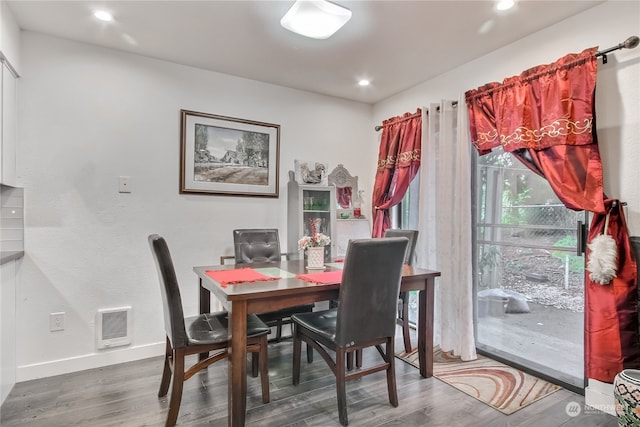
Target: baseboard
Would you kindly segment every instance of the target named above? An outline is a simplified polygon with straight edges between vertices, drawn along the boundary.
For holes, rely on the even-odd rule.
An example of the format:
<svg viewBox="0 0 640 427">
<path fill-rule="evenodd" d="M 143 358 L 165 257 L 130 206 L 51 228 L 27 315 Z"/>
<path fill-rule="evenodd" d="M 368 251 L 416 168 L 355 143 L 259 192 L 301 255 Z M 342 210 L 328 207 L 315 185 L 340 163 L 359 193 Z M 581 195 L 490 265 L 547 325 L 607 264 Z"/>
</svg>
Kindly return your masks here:
<svg viewBox="0 0 640 427">
<path fill-rule="evenodd" d="M 28 365 L 24 365 L 16 367 L 16 383 L 20 382 L 59 375 L 117 364 L 153 357 L 161 356 L 164 354 L 166 342 L 162 342 L 128 348 L 122 348 L 63 359 Z"/>
<path fill-rule="evenodd" d="M 613 389 L 613 384 L 607 383 L 592 379 L 588 379 L 588 385 L 585 389 L 585 405 L 611 415 L 616 416 L 615 405 L 615 399 Z"/>
</svg>

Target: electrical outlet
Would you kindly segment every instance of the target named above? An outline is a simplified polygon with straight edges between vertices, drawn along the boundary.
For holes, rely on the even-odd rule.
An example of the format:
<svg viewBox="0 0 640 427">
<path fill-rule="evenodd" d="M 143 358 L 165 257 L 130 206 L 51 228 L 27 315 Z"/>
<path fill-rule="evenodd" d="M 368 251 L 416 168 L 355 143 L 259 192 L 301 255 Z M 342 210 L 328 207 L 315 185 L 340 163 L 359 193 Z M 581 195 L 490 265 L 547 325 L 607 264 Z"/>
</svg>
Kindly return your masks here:
<svg viewBox="0 0 640 427">
<path fill-rule="evenodd" d="M 65 329 L 65 313 L 63 312 L 59 312 L 55 313 L 51 313 L 50 316 L 50 330 L 51 332 L 56 331 L 60 331 Z"/>
</svg>

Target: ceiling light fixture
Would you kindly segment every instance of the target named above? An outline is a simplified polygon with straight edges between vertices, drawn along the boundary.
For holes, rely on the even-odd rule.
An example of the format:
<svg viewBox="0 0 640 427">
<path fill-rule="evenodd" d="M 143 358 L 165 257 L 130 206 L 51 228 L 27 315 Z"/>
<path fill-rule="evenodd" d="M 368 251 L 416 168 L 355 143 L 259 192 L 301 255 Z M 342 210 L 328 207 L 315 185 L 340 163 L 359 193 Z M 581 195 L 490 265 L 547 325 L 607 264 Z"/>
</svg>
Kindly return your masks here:
<svg viewBox="0 0 640 427">
<path fill-rule="evenodd" d="M 94 16 L 98 19 L 105 22 L 110 22 L 114 19 L 113 18 L 112 14 L 106 11 L 100 10 L 98 10 L 94 12 Z"/>
<path fill-rule="evenodd" d="M 365 87 L 370 85 L 370 80 L 366 79 L 362 79 L 358 81 L 358 85 L 362 87 Z"/>
<path fill-rule="evenodd" d="M 286 29 L 304 36 L 317 39 L 325 39 L 331 36 L 337 31 L 351 18 L 352 12 L 348 9 L 325 0 L 297 0 L 280 21 L 281 25 Z"/>
<path fill-rule="evenodd" d="M 498 0 L 496 3 L 496 9 L 500 11 L 508 10 L 512 8 L 515 4 L 515 0 Z"/>
</svg>

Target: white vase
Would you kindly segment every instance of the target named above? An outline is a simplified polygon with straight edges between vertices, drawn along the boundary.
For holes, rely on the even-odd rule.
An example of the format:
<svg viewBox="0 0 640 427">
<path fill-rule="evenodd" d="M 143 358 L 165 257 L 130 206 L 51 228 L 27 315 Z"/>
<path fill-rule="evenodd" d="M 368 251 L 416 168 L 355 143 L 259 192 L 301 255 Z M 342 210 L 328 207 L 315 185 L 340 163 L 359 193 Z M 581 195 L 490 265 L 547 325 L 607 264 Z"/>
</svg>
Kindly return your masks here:
<svg viewBox="0 0 640 427">
<path fill-rule="evenodd" d="M 640 426 L 640 370 L 632 369 L 625 369 L 616 375 L 614 382 L 614 394 L 616 401 L 616 411 L 618 419 L 618 426 L 623 427 Z"/>
<path fill-rule="evenodd" d="M 308 247 L 307 250 L 307 268 L 312 269 L 324 269 L 324 247 Z"/>
</svg>

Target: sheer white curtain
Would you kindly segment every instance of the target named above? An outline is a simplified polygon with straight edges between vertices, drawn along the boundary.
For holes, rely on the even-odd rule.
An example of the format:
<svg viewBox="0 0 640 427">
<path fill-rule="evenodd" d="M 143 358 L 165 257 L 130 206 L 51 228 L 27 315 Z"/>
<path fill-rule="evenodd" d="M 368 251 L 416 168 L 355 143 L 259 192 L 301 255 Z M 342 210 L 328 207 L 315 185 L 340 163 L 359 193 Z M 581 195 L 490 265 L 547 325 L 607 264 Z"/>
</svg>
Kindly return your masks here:
<svg viewBox="0 0 640 427">
<path fill-rule="evenodd" d="M 418 225 L 419 235 L 416 251 L 417 266 L 440 271 L 442 275 L 436 282 L 434 344 L 440 346 L 443 351 L 451 351 L 464 360 L 472 360 L 476 358 L 473 322 L 472 257 L 471 163 L 468 115 L 464 97 L 462 94 L 455 108 L 452 101 L 443 101 L 423 109 L 423 126 Z"/>
</svg>

